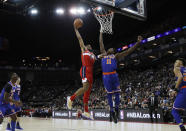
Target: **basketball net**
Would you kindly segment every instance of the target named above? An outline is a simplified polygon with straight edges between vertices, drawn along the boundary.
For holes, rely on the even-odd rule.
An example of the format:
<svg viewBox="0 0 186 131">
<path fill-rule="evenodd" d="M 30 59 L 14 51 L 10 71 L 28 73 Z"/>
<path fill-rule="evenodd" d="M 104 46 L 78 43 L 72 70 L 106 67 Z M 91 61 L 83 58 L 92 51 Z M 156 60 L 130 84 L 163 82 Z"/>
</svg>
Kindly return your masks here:
<svg viewBox="0 0 186 131">
<path fill-rule="evenodd" d="M 112 21 L 114 17 L 114 12 L 110 10 L 105 9 L 101 7 L 95 7 L 94 9 L 93 7 L 93 12 L 96 18 L 99 22 L 101 27 L 100 32 L 104 33 L 111 34 L 113 33 L 112 28 Z M 115 0 L 112 0 L 113 7 L 115 4 Z"/>
</svg>

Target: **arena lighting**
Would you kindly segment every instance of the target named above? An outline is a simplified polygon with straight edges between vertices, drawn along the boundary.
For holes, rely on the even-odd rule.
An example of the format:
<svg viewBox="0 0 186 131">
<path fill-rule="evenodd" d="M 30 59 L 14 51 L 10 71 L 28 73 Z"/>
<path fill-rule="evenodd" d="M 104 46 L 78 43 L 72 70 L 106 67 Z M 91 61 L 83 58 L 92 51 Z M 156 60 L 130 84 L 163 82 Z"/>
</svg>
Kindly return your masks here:
<svg viewBox="0 0 186 131">
<path fill-rule="evenodd" d="M 130 48 L 136 44 L 137 43 L 133 43 L 128 46 Z"/>
<path fill-rule="evenodd" d="M 122 50 L 124 50 L 128 48 L 128 45 L 124 46 L 123 45 Z"/>
<path fill-rule="evenodd" d="M 37 57 L 35 58 L 39 61 L 46 61 L 50 60 L 50 57 Z"/>
<path fill-rule="evenodd" d="M 89 10 L 88 8 L 87 12 L 91 12 L 90 8 Z"/>
<path fill-rule="evenodd" d="M 175 33 L 181 31 L 181 28 L 177 28 L 172 31 L 175 32 Z"/>
<path fill-rule="evenodd" d="M 156 35 L 148 38 L 146 38 L 142 40 L 142 44 L 144 44 L 148 42 L 153 41 L 157 39 L 160 39 L 161 37 L 170 35 L 174 33 L 176 33 L 182 30 L 182 29 L 186 29 L 186 26 L 184 26 L 181 28 L 179 27 L 174 29 L 170 31 L 164 32 L 166 33 Z M 130 44 L 129 43 L 128 48 L 130 48 L 136 44 L 134 43 Z M 122 48 L 118 48 L 117 50 L 118 52 L 122 51 L 123 47 Z"/>
<path fill-rule="evenodd" d="M 76 15 L 77 14 L 77 10 L 75 8 L 71 8 L 70 11 L 71 14 Z"/>
<path fill-rule="evenodd" d="M 32 14 L 30 15 L 37 15 L 38 14 L 38 10 L 36 9 L 31 9 L 30 13 Z"/>
<path fill-rule="evenodd" d="M 166 36 L 171 34 L 171 31 L 168 31 L 163 34 Z"/>
<path fill-rule="evenodd" d="M 142 40 L 142 42 L 143 44 L 147 42 L 148 40 L 149 39 L 146 39 Z"/>
<path fill-rule="evenodd" d="M 102 9 L 102 7 L 100 6 L 96 9 L 99 11 L 103 10 Z"/>
<path fill-rule="evenodd" d="M 158 39 L 164 35 L 161 34 L 159 34 L 154 37 L 157 39 Z"/>
<path fill-rule="evenodd" d="M 62 60 L 61 59 L 58 60 L 61 64 Z"/>
<path fill-rule="evenodd" d="M 59 15 L 65 14 L 64 13 L 64 9 L 60 8 L 57 8 L 56 10 L 56 14 Z"/>
<path fill-rule="evenodd" d="M 169 50 L 171 51 L 168 51 L 169 54 L 173 54 L 173 51 Z"/>
<path fill-rule="evenodd" d="M 72 8 L 70 9 L 70 13 L 74 15 L 84 15 L 86 11 L 84 11 L 86 10 L 82 7 L 78 8 Z"/>
<path fill-rule="evenodd" d="M 85 9 L 81 7 L 82 8 L 80 8 L 76 11 L 81 15 L 85 14 Z"/>
<path fill-rule="evenodd" d="M 4 1 L 4 3 L 8 1 L 6 0 L 2 0 L 3 3 Z"/>
<path fill-rule="evenodd" d="M 122 48 L 118 48 L 117 50 L 118 52 L 122 51 Z"/>
<path fill-rule="evenodd" d="M 153 59 L 157 57 L 153 56 L 149 56 L 149 58 L 152 58 Z"/>
<path fill-rule="evenodd" d="M 155 36 L 153 36 L 146 39 L 148 40 L 144 43 L 149 42 L 155 40 Z M 143 39 L 142 42 L 143 44 Z"/>
</svg>

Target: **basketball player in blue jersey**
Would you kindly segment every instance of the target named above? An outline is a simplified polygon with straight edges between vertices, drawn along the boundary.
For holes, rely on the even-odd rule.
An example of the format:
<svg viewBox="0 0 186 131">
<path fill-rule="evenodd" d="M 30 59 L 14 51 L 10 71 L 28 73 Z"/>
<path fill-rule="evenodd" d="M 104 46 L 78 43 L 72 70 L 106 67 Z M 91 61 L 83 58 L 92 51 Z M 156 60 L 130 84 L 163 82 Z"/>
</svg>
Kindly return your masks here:
<svg viewBox="0 0 186 131">
<path fill-rule="evenodd" d="M 120 93 L 120 85 L 118 75 L 116 71 L 117 69 L 117 61 L 133 52 L 140 44 L 142 40 L 142 37 L 140 36 L 138 36 L 138 40 L 136 44 L 132 47 L 127 50 L 120 53 L 115 53 L 113 48 L 108 49 L 108 50 L 106 53 L 103 42 L 103 37 L 101 32 L 100 35 L 100 49 L 101 55 L 98 57 L 102 59 L 102 64 L 103 80 L 104 86 L 107 92 L 107 95 L 108 103 L 110 107 L 110 121 L 114 120 L 115 123 L 117 123 L 117 121 L 119 114 Z M 113 109 L 113 103 L 112 99 L 113 93 L 115 96 L 115 112 Z"/>
<path fill-rule="evenodd" d="M 173 106 L 172 113 L 173 116 L 176 121 L 176 122 L 179 126 L 181 131 L 186 131 L 186 130 L 181 120 L 181 118 L 179 112 L 180 111 L 182 111 L 186 109 L 186 66 L 185 68 L 186 64 L 186 63 L 185 59 L 181 58 L 177 59 L 174 65 L 174 73 L 177 79 L 175 89 L 177 93 L 177 95 Z"/>
<path fill-rule="evenodd" d="M 17 101 L 20 101 L 20 90 L 21 92 L 20 82 L 21 80 L 19 76 L 17 82 L 16 80 L 16 85 L 13 90 L 13 99 Z M 20 124 L 20 120 L 18 116 L 17 118 L 16 129 L 21 130 L 23 130 L 23 128 L 21 128 Z M 15 111 L 17 114 L 21 111 L 21 107 L 17 107 L 14 105 L 12 105 L 12 107 Z M 10 121 L 7 125 L 7 129 L 5 130 L 11 130 L 11 128 L 10 124 L 11 120 Z"/>
<path fill-rule="evenodd" d="M 18 78 L 18 75 L 15 73 L 14 72 L 11 76 L 11 80 L 5 85 L 1 92 L 0 97 L 0 125 L 3 121 L 3 118 L 6 116 L 10 116 L 11 118 L 11 127 L 12 127 L 11 131 L 15 131 L 16 121 L 17 118 L 15 112 L 12 108 L 11 105 L 14 104 L 17 106 L 21 106 L 21 102 L 19 101 L 15 101 L 13 98 L 13 93 L 12 95 L 13 87 L 17 86 L 16 85 L 16 82 Z"/>
</svg>

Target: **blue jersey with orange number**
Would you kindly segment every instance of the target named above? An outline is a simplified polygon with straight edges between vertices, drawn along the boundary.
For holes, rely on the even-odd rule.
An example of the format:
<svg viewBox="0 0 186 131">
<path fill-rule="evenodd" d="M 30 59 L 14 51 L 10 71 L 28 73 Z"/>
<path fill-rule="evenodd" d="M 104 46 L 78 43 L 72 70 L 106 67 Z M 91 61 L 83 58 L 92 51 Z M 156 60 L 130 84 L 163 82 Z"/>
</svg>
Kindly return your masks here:
<svg viewBox="0 0 186 131">
<path fill-rule="evenodd" d="M 6 102 L 4 97 L 5 93 L 5 92 L 10 94 L 10 98 L 13 99 L 14 91 L 15 86 L 10 82 L 8 82 L 4 87 L 1 92 L 0 97 L 0 118 L 7 116 L 9 116 L 13 114 L 16 114 L 14 113 L 20 111 L 20 107 L 16 107 L 13 103 Z"/>
<path fill-rule="evenodd" d="M 181 67 L 180 70 L 181 74 L 182 72 L 183 79 L 179 87 L 179 89 L 186 88 L 186 67 Z"/>
<path fill-rule="evenodd" d="M 13 94 L 15 86 L 12 86 L 14 85 L 10 82 L 8 82 L 4 87 L 1 92 L 0 97 L 0 104 L 5 104 L 3 103 L 9 104 L 5 102 L 4 96 L 5 92 L 9 93 L 11 98 L 13 98 Z"/>
<path fill-rule="evenodd" d="M 14 92 L 13 97 L 14 100 L 19 101 L 20 99 L 20 93 L 21 89 L 20 85 L 16 85 L 14 88 Z"/>
<path fill-rule="evenodd" d="M 173 108 L 178 109 L 182 109 L 180 110 L 185 109 L 186 109 L 186 68 L 185 67 L 181 67 L 180 70 L 181 73 L 183 77 L 183 79 L 179 87 L 180 90 L 179 91 L 177 95 L 174 103 Z"/>
<path fill-rule="evenodd" d="M 102 58 L 102 72 L 106 72 L 104 73 L 108 72 L 112 72 L 116 71 L 117 67 L 117 61 L 114 54 L 112 54 L 110 55 L 104 56 L 104 58 Z"/>
</svg>

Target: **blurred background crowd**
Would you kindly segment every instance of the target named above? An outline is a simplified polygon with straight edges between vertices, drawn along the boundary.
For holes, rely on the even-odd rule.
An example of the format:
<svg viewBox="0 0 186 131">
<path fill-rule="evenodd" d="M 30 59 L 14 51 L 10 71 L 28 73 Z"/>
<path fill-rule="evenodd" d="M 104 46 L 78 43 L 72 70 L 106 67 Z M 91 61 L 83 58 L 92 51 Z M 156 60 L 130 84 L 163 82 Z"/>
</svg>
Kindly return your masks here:
<svg viewBox="0 0 186 131">
<path fill-rule="evenodd" d="M 158 108 L 164 110 L 164 115 L 171 116 L 170 112 L 172 108 L 175 97 L 172 93 L 175 85 L 175 78 L 173 72 L 173 63 L 168 62 L 168 63 L 161 64 L 155 67 L 150 67 L 147 69 L 128 69 L 119 70 L 118 72 L 120 80 L 121 94 L 120 109 L 149 109 L 149 98 L 154 94 L 158 99 Z M 76 89 L 82 87 L 76 82 L 72 81 L 70 84 L 70 82 L 66 83 L 62 86 L 57 84 L 56 86 L 44 83 L 36 84 L 32 83 L 33 87 L 29 88 L 23 90 L 22 95 L 24 101 L 27 101 L 24 107 L 25 111 L 31 110 L 33 114 L 28 114 L 31 115 L 44 117 L 52 115 L 52 110 L 65 110 L 67 109 L 66 105 L 66 101 L 67 97 L 71 95 Z M 95 79 L 90 97 L 89 104 L 90 109 L 105 109 L 109 110 L 109 108 L 106 96 L 106 92 L 102 83 L 101 75 L 98 75 Z M 75 100 L 74 105 L 74 110 L 79 109 L 83 109 L 83 102 L 82 98 Z"/>
</svg>

